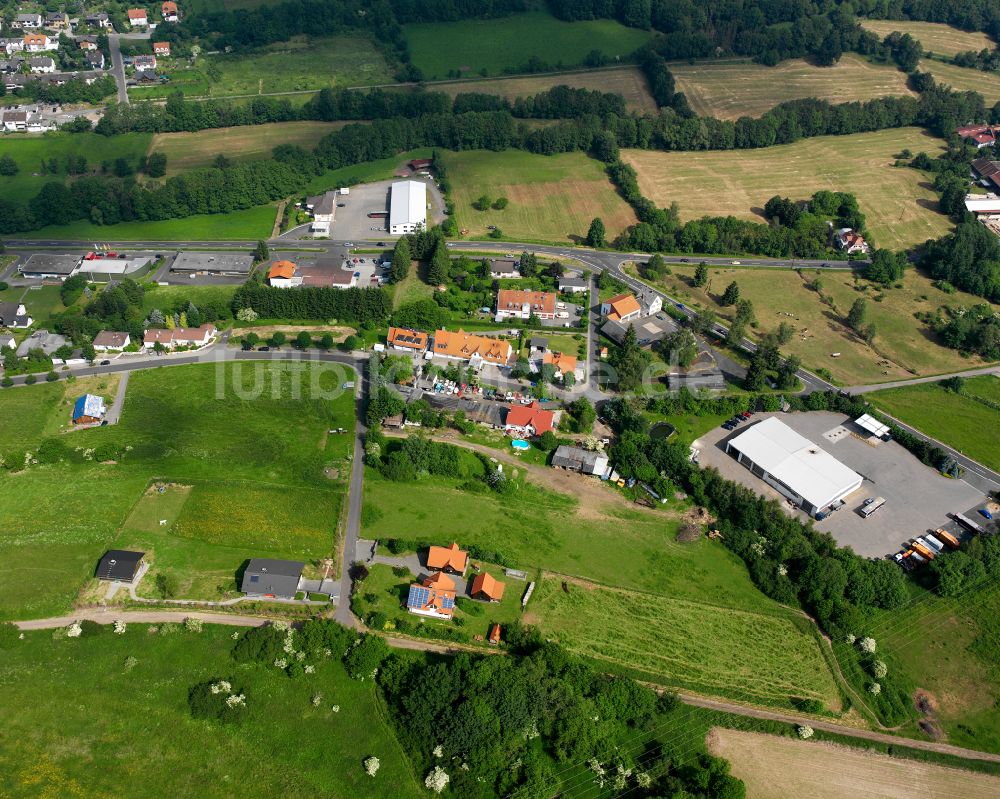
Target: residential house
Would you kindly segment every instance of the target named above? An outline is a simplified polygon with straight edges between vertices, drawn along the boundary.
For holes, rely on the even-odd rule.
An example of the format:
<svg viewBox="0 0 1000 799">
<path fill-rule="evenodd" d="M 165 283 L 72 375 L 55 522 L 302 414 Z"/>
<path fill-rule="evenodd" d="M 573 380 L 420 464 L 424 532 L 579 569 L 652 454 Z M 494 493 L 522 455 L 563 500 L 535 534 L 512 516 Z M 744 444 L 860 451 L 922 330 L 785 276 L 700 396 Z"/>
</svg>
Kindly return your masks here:
<svg viewBox="0 0 1000 799">
<path fill-rule="evenodd" d="M 23 51 L 24 45 L 23 38 L 4 38 L 0 40 L 0 50 L 6 55 L 12 55 L 13 53 Z"/>
<path fill-rule="evenodd" d="M 555 427 L 555 413 L 542 408 L 539 402 L 535 400 L 528 405 L 517 405 L 509 407 L 504 423 L 505 431 L 508 435 L 515 435 L 519 437 L 526 437 L 539 436 Z"/>
<path fill-rule="evenodd" d="M 575 356 L 559 353 L 549 351 L 544 353 L 542 357 L 542 365 L 552 365 L 555 370 L 555 375 L 558 380 L 563 380 L 566 374 L 572 374 L 576 380 L 582 376 L 578 374 L 578 360 Z"/>
<path fill-rule="evenodd" d="M 558 297 L 555 293 L 525 290 L 499 290 L 497 296 L 496 320 L 501 321 L 505 319 L 521 319 L 526 320 L 533 316 L 542 319 L 554 319 L 556 315 L 556 305 Z"/>
<path fill-rule="evenodd" d="M 59 349 L 69 344 L 68 340 L 62 335 L 51 333 L 45 329 L 38 329 L 22 341 L 16 352 L 18 357 L 27 357 L 32 350 L 40 350 L 50 357 Z"/>
<path fill-rule="evenodd" d="M 33 320 L 28 313 L 25 305 L 20 302 L 0 302 L 0 327 L 16 329 L 28 328 L 33 324 Z"/>
<path fill-rule="evenodd" d="M 250 560 L 242 578 L 240 591 L 249 597 L 293 599 L 297 593 L 305 564 L 297 561 L 256 558 Z"/>
<path fill-rule="evenodd" d="M 652 293 L 645 293 L 640 296 L 641 316 L 647 316 L 654 315 L 660 312 L 663 307 L 663 301 L 660 295 Z"/>
<path fill-rule="evenodd" d="M 94 349 L 98 351 L 123 350 L 130 345 L 130 335 L 128 332 L 112 331 L 100 331 L 94 339 L 93 344 Z"/>
<path fill-rule="evenodd" d="M 0 333 L 0 350 L 9 349 L 15 349 L 15 340 L 13 335 L 9 333 Z"/>
<path fill-rule="evenodd" d="M 671 318 L 665 315 L 653 315 L 623 323 L 611 320 L 604 323 L 600 330 L 602 334 L 619 345 L 623 343 L 629 327 L 635 330 L 638 345 L 642 347 L 650 346 L 676 331 L 679 325 Z M 600 357 L 607 357 L 606 352 Z"/>
<path fill-rule="evenodd" d="M 147 349 L 155 348 L 158 343 L 163 348 L 170 349 L 181 346 L 192 346 L 199 347 L 207 345 L 215 335 L 216 329 L 211 323 L 207 323 L 197 328 L 147 329 L 144 334 L 143 347 Z"/>
<path fill-rule="evenodd" d="M 513 259 L 505 258 L 501 259 L 490 259 L 490 276 L 495 279 L 514 279 L 522 277 L 519 270 L 519 262 Z"/>
<path fill-rule="evenodd" d="M 145 9 L 135 8 L 127 10 L 127 16 L 130 26 L 135 27 L 148 27 L 147 11 Z"/>
<path fill-rule="evenodd" d="M 102 51 L 96 50 L 87 53 L 85 58 L 88 66 L 92 69 L 99 70 L 103 70 L 105 66 L 105 57 Z"/>
<path fill-rule="evenodd" d="M 558 290 L 562 293 L 570 294 L 583 293 L 587 292 L 589 287 L 588 282 L 581 278 L 570 276 L 559 277 L 558 286 Z"/>
<path fill-rule="evenodd" d="M 640 317 L 642 313 L 641 305 L 633 294 L 621 294 L 604 301 L 600 307 L 601 316 L 610 321 L 614 321 L 623 323 Z"/>
<path fill-rule="evenodd" d="M 132 61 L 132 64 L 137 71 L 151 70 L 155 70 L 157 65 L 157 60 L 155 55 L 135 55 Z"/>
<path fill-rule="evenodd" d="M 74 405 L 72 416 L 72 420 L 74 424 L 94 424 L 100 422 L 104 417 L 107 411 L 104 399 L 100 396 L 89 394 L 85 394 L 77 399 Z"/>
<path fill-rule="evenodd" d="M 473 579 L 470 592 L 472 597 L 479 600 L 498 603 L 502 600 L 505 588 L 505 583 L 498 581 L 485 571 L 482 571 Z"/>
<path fill-rule="evenodd" d="M 39 34 L 27 34 L 23 37 L 24 51 L 29 52 L 43 52 L 58 49 L 58 40 L 43 33 Z"/>
<path fill-rule="evenodd" d="M 317 277 L 316 280 L 322 279 L 325 285 L 333 288 L 344 289 L 355 287 L 358 282 L 359 277 L 352 272 L 339 269 L 322 278 Z M 305 285 L 317 285 L 313 281 L 312 277 L 306 276 L 303 280 Z"/>
<path fill-rule="evenodd" d="M 161 6 L 161 15 L 164 21 L 171 22 L 177 22 L 179 18 L 179 13 L 177 4 L 171 0 L 165 0 Z"/>
<path fill-rule="evenodd" d="M 32 73 L 52 73 L 56 71 L 56 66 L 55 62 L 51 57 L 45 56 L 37 56 L 29 59 L 29 68 Z"/>
<path fill-rule="evenodd" d="M 170 57 L 170 42 L 154 42 L 152 46 L 154 55 L 157 56 Z"/>
<path fill-rule="evenodd" d="M 553 454 L 551 466 L 590 475 L 602 476 L 607 471 L 609 464 L 609 459 L 603 452 L 593 451 L 571 446 L 560 445 Z"/>
<path fill-rule="evenodd" d="M 85 20 L 85 24 L 90 27 L 106 29 L 110 29 L 111 25 L 109 15 L 105 12 L 98 12 L 86 15 Z"/>
<path fill-rule="evenodd" d="M 296 279 L 295 274 L 297 268 L 295 264 L 286 260 L 280 260 L 271 264 L 268 274 L 268 284 L 273 287 L 290 288 L 296 286 L 301 285 L 301 278 Z"/>
<path fill-rule="evenodd" d="M 330 225 L 334 222 L 336 210 L 336 192 L 330 190 L 321 196 L 309 198 L 312 202 L 306 202 L 311 211 L 313 218 L 310 228 L 310 232 L 317 233 L 321 235 L 329 235 Z"/>
<path fill-rule="evenodd" d="M 387 345 L 395 350 L 418 353 L 422 353 L 428 349 L 429 337 L 427 333 L 406 328 L 390 327 L 387 336 Z"/>
<path fill-rule="evenodd" d="M 549 340 L 546 338 L 538 336 L 532 336 L 529 340 L 529 357 L 532 355 L 542 355 L 548 350 Z"/>
<path fill-rule="evenodd" d="M 1000 126 L 984 125 L 973 125 L 960 127 L 956 129 L 957 135 L 966 142 L 974 144 L 978 149 L 995 145 L 1000 134 Z"/>
<path fill-rule="evenodd" d="M 45 18 L 44 27 L 51 30 L 58 31 L 66 31 L 70 29 L 70 19 L 68 13 L 56 11 L 47 13 Z"/>
<path fill-rule="evenodd" d="M 454 613 L 456 601 L 455 582 L 441 572 L 425 578 L 422 582 L 412 584 L 409 589 L 406 605 L 408 611 L 418 615 L 446 619 L 451 619 Z"/>
<path fill-rule="evenodd" d="M 100 580 L 132 583 L 139 573 L 145 553 L 125 550 L 108 550 L 99 562 L 96 572 L 96 577 Z"/>
<path fill-rule="evenodd" d="M 96 36 L 77 36 L 76 40 L 80 49 L 86 51 L 94 51 L 98 49 L 96 38 Z"/>
<path fill-rule="evenodd" d="M 461 549 L 457 543 L 453 542 L 449 547 L 445 547 L 433 545 L 429 547 L 426 563 L 427 568 L 436 571 L 444 571 L 463 576 L 468 566 L 468 552 Z"/>
<path fill-rule="evenodd" d="M 444 330 L 439 330 L 434 333 L 433 354 L 445 358 L 468 361 L 473 370 L 478 370 L 486 363 L 502 366 L 508 365 L 513 358 L 514 352 L 509 342 L 470 334 L 463 331 L 451 332 Z"/>
<path fill-rule="evenodd" d="M 36 30 L 42 27 L 43 19 L 40 13 L 23 13 L 15 16 L 10 25 L 11 29 L 26 30 Z"/>
<path fill-rule="evenodd" d="M 835 233 L 835 242 L 838 248 L 850 254 L 867 254 L 869 251 L 869 246 L 863 237 L 851 228 L 842 228 Z"/>
</svg>

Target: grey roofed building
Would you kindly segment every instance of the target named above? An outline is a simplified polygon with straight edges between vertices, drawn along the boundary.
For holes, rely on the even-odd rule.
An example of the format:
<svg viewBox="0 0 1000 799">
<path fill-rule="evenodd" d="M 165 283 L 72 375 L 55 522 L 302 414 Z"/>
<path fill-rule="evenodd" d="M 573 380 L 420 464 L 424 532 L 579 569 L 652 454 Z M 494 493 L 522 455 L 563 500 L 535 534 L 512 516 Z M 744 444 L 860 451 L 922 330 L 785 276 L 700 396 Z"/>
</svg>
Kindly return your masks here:
<svg viewBox="0 0 1000 799">
<path fill-rule="evenodd" d="M 529 339 L 529 350 L 543 352 L 548 348 L 549 340 L 543 337 L 534 336 Z"/>
<path fill-rule="evenodd" d="M 571 470 L 593 475 L 603 475 L 609 464 L 609 459 L 603 452 L 586 450 L 581 448 L 565 445 L 560 445 L 555 452 L 552 459 L 552 466 Z"/>
<path fill-rule="evenodd" d="M 726 389 L 726 382 L 722 371 L 718 369 L 711 369 L 697 372 L 691 372 L 684 374 L 672 374 L 668 376 L 668 386 L 670 390 L 678 390 L 683 387 L 693 392 L 702 390 L 711 391 L 721 391 Z"/>
<path fill-rule="evenodd" d="M 492 275 L 507 276 L 519 275 L 519 262 L 513 259 L 505 258 L 499 258 L 490 260 L 490 271 Z"/>
<path fill-rule="evenodd" d="M 649 346 L 674 332 L 678 329 L 678 324 L 668 317 L 661 319 L 655 316 L 634 320 L 626 324 L 612 320 L 607 321 L 601 328 L 601 333 L 616 343 L 621 345 L 628 327 L 634 327 L 639 345 L 644 346 Z"/>
<path fill-rule="evenodd" d="M 252 559 L 244 572 L 240 590 L 249 596 L 295 598 L 305 563 L 295 561 L 268 559 Z"/>
<path fill-rule="evenodd" d="M 583 291 L 587 289 L 588 285 L 587 281 L 581 278 L 567 276 L 559 278 L 558 285 L 559 291 Z"/>
<path fill-rule="evenodd" d="M 248 275 L 252 269 L 254 261 L 252 254 L 246 253 L 211 252 L 191 252 L 183 251 L 178 253 L 170 267 L 170 271 L 190 273 L 197 272 L 206 272 L 224 275 L 243 276 Z"/>
<path fill-rule="evenodd" d="M 327 216 L 334 215 L 336 207 L 336 193 L 331 191 L 315 198 L 309 198 L 315 200 L 312 207 L 313 216 Z"/>
<path fill-rule="evenodd" d="M 0 327 L 17 328 L 29 328 L 33 321 L 23 304 L 18 302 L 2 302 L 0 305 Z"/>
<path fill-rule="evenodd" d="M 60 254 L 37 253 L 30 256 L 26 262 L 19 269 L 22 275 L 29 278 L 49 278 L 64 279 L 72 275 L 82 259 L 78 255 Z"/>
<path fill-rule="evenodd" d="M 123 550 L 108 550 L 101 559 L 96 571 L 97 578 L 101 580 L 110 580 L 128 582 L 133 582 L 144 556 L 143 552 Z"/>
<path fill-rule="evenodd" d="M 18 357 L 26 357 L 31 350 L 40 349 L 47 355 L 52 355 L 56 350 L 69 343 L 67 339 L 61 335 L 51 333 L 43 328 L 34 332 L 21 343 L 16 352 Z"/>
<path fill-rule="evenodd" d="M 0 333 L 0 355 L 2 351 L 8 349 L 13 349 L 15 340 L 13 334 L 5 333 Z"/>
<path fill-rule="evenodd" d="M 96 69 L 103 69 L 105 63 L 105 59 L 103 53 L 99 51 L 93 51 L 86 54 L 85 58 L 89 66 Z"/>
</svg>

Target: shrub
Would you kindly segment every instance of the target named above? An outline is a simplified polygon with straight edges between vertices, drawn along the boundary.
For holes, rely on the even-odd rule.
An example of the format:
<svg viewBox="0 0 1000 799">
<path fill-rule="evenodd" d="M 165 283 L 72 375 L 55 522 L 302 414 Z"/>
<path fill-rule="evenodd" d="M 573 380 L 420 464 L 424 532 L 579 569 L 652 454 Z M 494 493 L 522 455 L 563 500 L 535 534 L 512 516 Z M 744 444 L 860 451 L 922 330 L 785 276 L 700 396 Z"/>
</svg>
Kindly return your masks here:
<svg viewBox="0 0 1000 799">
<path fill-rule="evenodd" d="M 197 684 L 189 690 L 188 701 L 191 714 L 195 718 L 220 721 L 224 723 L 232 723 L 240 720 L 246 716 L 246 697 L 242 690 L 234 689 L 230 681 L 218 679 Z"/>
<path fill-rule="evenodd" d="M 369 777 L 374 777 L 377 773 L 380 767 L 380 762 L 378 758 L 374 756 L 369 756 L 362 762 L 366 773 Z"/>
<path fill-rule="evenodd" d="M 9 649 L 13 647 L 19 639 L 20 633 L 19 628 L 11 622 L 0 622 L 0 649 Z"/>
<path fill-rule="evenodd" d="M 33 374 L 29 373 L 25 379 L 25 383 L 29 385 L 34 385 L 37 381 L 37 377 Z"/>
<path fill-rule="evenodd" d="M 233 659 L 238 662 L 248 662 L 271 663 L 281 655 L 284 642 L 284 633 L 273 626 L 267 625 L 249 630 L 239 639 L 233 648 L 232 653 Z"/>
<path fill-rule="evenodd" d="M 389 654 L 388 646 L 382 637 L 370 634 L 365 634 L 346 656 L 344 662 L 345 667 L 352 678 L 362 680 L 366 678 L 373 678 L 382 662 Z"/>
<path fill-rule="evenodd" d="M 388 619 L 385 613 L 377 611 L 370 614 L 368 618 L 368 625 L 370 629 L 380 630 L 384 629 Z"/>
<path fill-rule="evenodd" d="M 156 576 L 155 584 L 161 598 L 168 599 L 176 596 L 178 589 L 178 583 L 176 575 L 172 572 L 159 572 Z"/>
<path fill-rule="evenodd" d="M 54 371 L 49 371 L 46 376 L 46 380 L 49 382 L 54 382 L 58 380 L 58 374 Z"/>
<path fill-rule="evenodd" d="M 801 725 L 797 727 L 797 731 L 798 737 L 804 740 L 812 737 L 814 733 L 814 729 L 807 725 Z"/>
</svg>

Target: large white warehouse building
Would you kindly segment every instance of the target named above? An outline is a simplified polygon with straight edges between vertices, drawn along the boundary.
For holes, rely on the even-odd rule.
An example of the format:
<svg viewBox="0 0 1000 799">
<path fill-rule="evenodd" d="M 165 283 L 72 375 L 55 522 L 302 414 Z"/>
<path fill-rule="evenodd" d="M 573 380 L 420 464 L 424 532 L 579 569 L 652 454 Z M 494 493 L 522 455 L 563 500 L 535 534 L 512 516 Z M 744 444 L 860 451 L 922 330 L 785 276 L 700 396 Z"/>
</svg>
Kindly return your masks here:
<svg viewBox="0 0 1000 799">
<path fill-rule="evenodd" d="M 389 222 L 389 233 L 397 235 L 412 233 L 426 228 L 427 209 L 426 186 L 423 182 L 413 181 L 399 181 L 393 183 L 391 187 Z"/>
<path fill-rule="evenodd" d="M 775 417 L 771 417 L 752 426 L 726 444 L 726 451 L 733 455 L 753 473 L 814 516 L 860 488 L 863 478 L 817 445 L 802 436 Z"/>
</svg>

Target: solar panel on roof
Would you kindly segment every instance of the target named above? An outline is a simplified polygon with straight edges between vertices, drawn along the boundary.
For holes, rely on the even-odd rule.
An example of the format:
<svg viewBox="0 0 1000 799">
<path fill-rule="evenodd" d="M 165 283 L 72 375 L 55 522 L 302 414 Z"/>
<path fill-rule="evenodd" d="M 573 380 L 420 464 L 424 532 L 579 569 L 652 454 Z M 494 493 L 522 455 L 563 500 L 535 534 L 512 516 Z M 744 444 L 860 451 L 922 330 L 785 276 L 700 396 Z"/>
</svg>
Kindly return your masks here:
<svg viewBox="0 0 1000 799">
<path fill-rule="evenodd" d="M 454 608 L 455 604 L 454 600 L 449 597 L 442 597 L 441 603 L 441 607 L 444 609 Z"/>
</svg>

